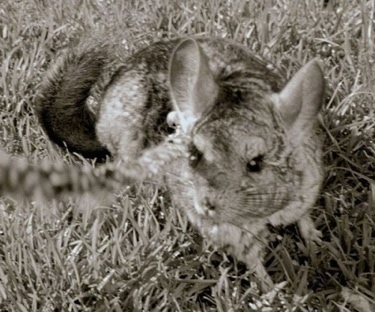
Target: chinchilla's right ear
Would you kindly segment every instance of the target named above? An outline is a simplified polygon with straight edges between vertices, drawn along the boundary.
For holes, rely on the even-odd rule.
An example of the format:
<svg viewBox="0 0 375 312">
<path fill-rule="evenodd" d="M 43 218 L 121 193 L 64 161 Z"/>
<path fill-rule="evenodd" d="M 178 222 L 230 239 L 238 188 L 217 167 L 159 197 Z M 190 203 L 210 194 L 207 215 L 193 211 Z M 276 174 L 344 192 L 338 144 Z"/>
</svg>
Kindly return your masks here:
<svg viewBox="0 0 375 312">
<path fill-rule="evenodd" d="M 198 44 L 194 39 L 186 39 L 179 43 L 172 55 L 169 66 L 169 83 L 171 96 L 178 123 L 184 133 L 188 133 L 191 129 L 197 119 L 199 119 L 204 111 L 211 106 L 217 95 L 218 91 L 218 87 L 210 70 L 207 57 Z"/>
<path fill-rule="evenodd" d="M 321 109 L 324 97 L 325 83 L 323 73 L 318 61 L 312 60 L 300 69 L 291 79 L 280 93 L 275 95 L 276 99 L 275 103 L 277 108 L 281 114 L 288 129 L 294 133 L 304 133 L 305 130 L 309 130 L 311 126 L 315 123 L 317 116 Z"/>
</svg>

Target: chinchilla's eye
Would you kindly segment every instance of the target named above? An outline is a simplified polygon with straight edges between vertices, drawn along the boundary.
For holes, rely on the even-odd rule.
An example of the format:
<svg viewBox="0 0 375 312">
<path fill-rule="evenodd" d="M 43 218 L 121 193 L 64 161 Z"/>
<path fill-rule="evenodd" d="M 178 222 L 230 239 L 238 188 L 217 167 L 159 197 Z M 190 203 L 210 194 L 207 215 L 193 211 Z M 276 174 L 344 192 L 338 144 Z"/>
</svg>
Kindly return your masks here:
<svg viewBox="0 0 375 312">
<path fill-rule="evenodd" d="M 196 167 L 202 158 L 203 157 L 203 153 L 197 149 L 195 145 L 191 144 L 189 148 L 189 164 L 192 168 Z"/>
<path fill-rule="evenodd" d="M 246 167 L 247 171 L 250 172 L 260 172 L 262 168 L 262 166 L 263 156 L 258 156 L 254 158 L 247 162 Z"/>
</svg>

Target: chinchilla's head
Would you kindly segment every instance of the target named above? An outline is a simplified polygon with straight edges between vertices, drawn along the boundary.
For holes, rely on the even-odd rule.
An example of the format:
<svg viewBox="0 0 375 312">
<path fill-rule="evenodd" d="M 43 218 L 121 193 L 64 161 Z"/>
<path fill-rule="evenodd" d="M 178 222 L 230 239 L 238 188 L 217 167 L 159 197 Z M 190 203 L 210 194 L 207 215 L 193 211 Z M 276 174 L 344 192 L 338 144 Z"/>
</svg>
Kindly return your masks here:
<svg viewBox="0 0 375 312">
<path fill-rule="evenodd" d="M 205 52 L 205 48 L 192 39 L 181 41 L 172 56 L 169 69 L 170 91 L 175 111 L 170 116 L 191 139 L 188 146 L 189 156 L 187 160 L 179 163 L 179 173 L 169 183 L 175 191 L 174 197 L 196 214 L 219 221 L 240 222 L 268 216 L 293 202 L 308 200 L 306 193 L 310 186 L 319 188 L 321 181 L 321 170 L 319 144 L 314 132 L 314 124 L 320 111 L 324 89 L 324 81 L 320 67 L 314 60 L 302 68 L 280 92 L 272 92 L 267 85 L 267 77 L 241 77 L 241 70 L 224 78 L 213 72 L 210 57 Z"/>
</svg>

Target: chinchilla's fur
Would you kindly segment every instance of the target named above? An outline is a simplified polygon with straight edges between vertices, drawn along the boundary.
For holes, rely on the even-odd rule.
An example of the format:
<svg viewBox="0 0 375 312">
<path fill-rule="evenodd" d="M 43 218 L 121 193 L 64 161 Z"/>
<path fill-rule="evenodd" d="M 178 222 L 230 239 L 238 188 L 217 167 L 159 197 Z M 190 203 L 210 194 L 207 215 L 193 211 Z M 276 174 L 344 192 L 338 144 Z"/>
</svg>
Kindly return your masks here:
<svg viewBox="0 0 375 312">
<path fill-rule="evenodd" d="M 145 149 L 158 145 L 171 132 L 170 123 L 177 125 L 190 138 L 187 147 L 190 156 L 172 160 L 164 175 L 171 194 L 177 206 L 184 210 L 189 219 L 202 235 L 218 246 L 225 248 L 254 271 L 264 290 L 270 290 L 273 284 L 262 263 L 264 250 L 268 235 L 268 225 L 286 225 L 296 221 L 306 242 L 319 241 L 320 232 L 315 229 L 309 213 L 316 200 L 322 180 L 321 145 L 314 129 L 324 96 L 324 81 L 321 69 L 316 61 L 307 62 L 288 82 L 273 65 L 252 54 L 246 47 L 223 39 L 199 38 L 186 38 L 153 44 L 126 58 L 117 45 L 94 42 L 82 43 L 66 51 L 47 73 L 36 105 L 40 122 L 51 139 L 60 145 L 89 157 L 101 157 L 109 153 L 114 157 L 127 161 L 139 157 Z"/>
</svg>

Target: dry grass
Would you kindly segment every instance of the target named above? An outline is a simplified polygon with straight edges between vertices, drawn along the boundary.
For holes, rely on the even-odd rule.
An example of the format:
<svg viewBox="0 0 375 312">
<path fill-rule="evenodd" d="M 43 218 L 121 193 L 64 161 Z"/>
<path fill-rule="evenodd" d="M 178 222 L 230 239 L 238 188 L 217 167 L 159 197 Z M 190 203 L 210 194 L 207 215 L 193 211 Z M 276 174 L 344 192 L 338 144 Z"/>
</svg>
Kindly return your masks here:
<svg viewBox="0 0 375 312">
<path fill-rule="evenodd" d="M 307 250 L 293 226 L 276 230 L 267 260 L 267 267 L 275 282 L 287 281 L 287 285 L 269 308 L 256 292 L 243 266 L 206 246 L 178 210 L 171 205 L 165 193 L 147 188 L 125 190 L 103 200 L 102 195 L 47 203 L 1 198 L 0 206 L 0 311 L 295 311 L 369 311 L 375 308 L 375 116 L 375 6 L 373 1 L 301 1 L 269 0 L 265 1 L 219 0 L 198 1 L 186 0 L 181 2 L 164 0 L 117 1 L 61 0 L 56 1 L 30 0 L 20 1 L 2 0 L 0 4 L 0 91 L 1 145 L 9 154 L 26 156 L 31 162 L 42 159 L 69 164 L 80 164 L 81 160 L 56 149 L 43 134 L 33 114 L 33 103 L 43 72 L 56 53 L 71 40 L 97 32 L 124 38 L 124 48 L 131 52 L 160 38 L 194 34 L 203 34 L 234 38 L 281 67 L 290 76 L 298 67 L 314 57 L 321 57 L 327 80 L 327 99 L 322 116 L 323 133 L 325 141 L 326 181 L 316 208 L 316 226 L 324 232 L 324 244 L 315 250 Z"/>
</svg>

